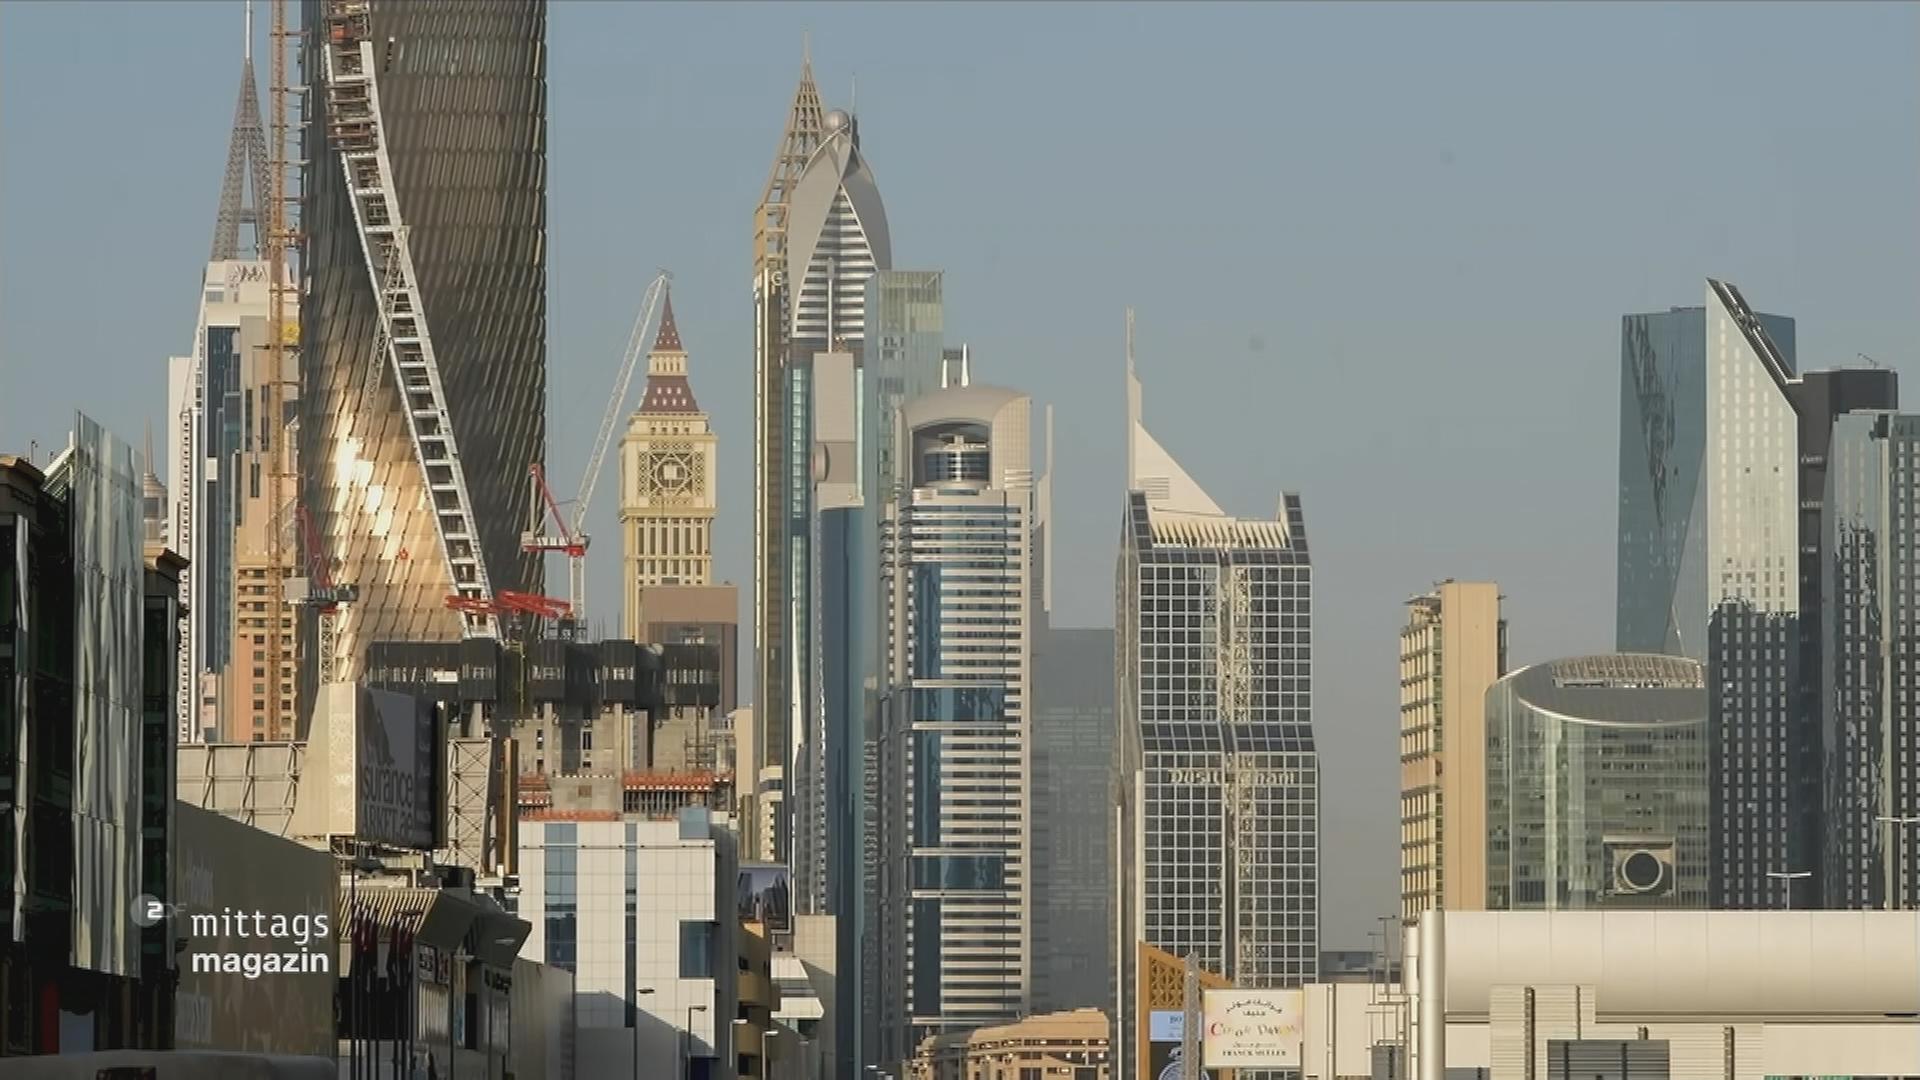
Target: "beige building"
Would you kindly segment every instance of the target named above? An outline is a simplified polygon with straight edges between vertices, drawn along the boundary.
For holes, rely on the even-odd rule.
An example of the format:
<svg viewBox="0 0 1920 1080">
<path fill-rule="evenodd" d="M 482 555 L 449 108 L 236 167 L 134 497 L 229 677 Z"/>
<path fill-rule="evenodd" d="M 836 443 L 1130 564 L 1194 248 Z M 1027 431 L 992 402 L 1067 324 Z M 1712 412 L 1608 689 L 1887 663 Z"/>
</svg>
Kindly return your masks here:
<svg viewBox="0 0 1920 1080">
<path fill-rule="evenodd" d="M 298 462 L 285 419 L 291 415 L 295 374 L 298 312 L 290 297 L 284 315 L 287 344 L 283 359 L 270 347 L 270 313 L 240 318 L 238 365 L 241 439 L 235 448 L 237 467 L 227 479 L 234 513 L 231 555 L 231 653 L 222 688 L 224 742 L 288 742 L 305 734 L 297 730 L 296 677 L 298 663 L 297 606 L 285 601 L 284 584 L 297 563 L 301 541 L 296 507 Z M 274 497 L 275 440 L 286 440 L 278 449 L 286 476 Z M 272 400 L 285 401 L 276 414 Z"/>
<path fill-rule="evenodd" d="M 1112 1075 L 1109 1059 L 1109 1021 L 1105 1013 L 1091 1008 L 1032 1016 L 1014 1023 L 923 1039 L 907 1071 L 908 1080 L 1030 1080 L 1034 1077 L 1066 1077 L 1072 1080 L 1107 1080 Z"/>
<path fill-rule="evenodd" d="M 737 682 L 738 652 L 738 589 L 731 583 L 717 585 L 697 584 L 654 584 L 641 586 L 635 594 L 644 598 L 640 624 L 628 624 L 635 639 L 651 644 L 712 646 L 718 650 L 720 667 L 719 705 L 711 711 L 692 707 L 674 707 L 656 723 L 651 742 L 650 768 L 674 772 L 687 771 L 732 772 L 720 768 L 719 745 L 726 718 L 738 707 Z"/>
<path fill-rule="evenodd" d="M 1506 635 L 1496 583 L 1447 581 L 1408 601 L 1408 619 L 1400 634 L 1401 879 L 1403 920 L 1412 925 L 1426 909 L 1479 910 L 1486 907 L 1486 830 L 1485 696 L 1489 687 L 1505 673 Z"/>
<path fill-rule="evenodd" d="M 681 342 L 669 292 L 655 342 L 648 356 L 648 375 L 643 399 L 621 442 L 621 525 L 623 545 L 623 633 L 636 637 L 650 616 L 644 613 L 644 590 L 657 585 L 706 585 L 712 582 L 712 527 L 717 508 L 717 441 L 707 416 L 696 403 L 688 376 L 688 355 Z"/>
</svg>

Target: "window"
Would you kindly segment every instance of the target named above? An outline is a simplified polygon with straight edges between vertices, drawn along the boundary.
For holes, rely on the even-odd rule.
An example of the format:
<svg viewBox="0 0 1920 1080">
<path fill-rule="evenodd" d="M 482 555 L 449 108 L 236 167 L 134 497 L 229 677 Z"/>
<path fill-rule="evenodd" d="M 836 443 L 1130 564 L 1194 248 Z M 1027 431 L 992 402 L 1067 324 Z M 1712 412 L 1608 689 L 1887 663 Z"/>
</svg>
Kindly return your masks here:
<svg viewBox="0 0 1920 1080">
<path fill-rule="evenodd" d="M 680 926 L 680 954 L 679 977 L 685 979 L 714 977 L 713 953 L 715 924 L 709 922 L 697 921 L 681 921 Z"/>
<path fill-rule="evenodd" d="M 592 742 L 592 732 L 590 728 L 583 728 L 581 732 L 581 747 L 582 751 L 591 751 L 593 747 Z"/>
</svg>

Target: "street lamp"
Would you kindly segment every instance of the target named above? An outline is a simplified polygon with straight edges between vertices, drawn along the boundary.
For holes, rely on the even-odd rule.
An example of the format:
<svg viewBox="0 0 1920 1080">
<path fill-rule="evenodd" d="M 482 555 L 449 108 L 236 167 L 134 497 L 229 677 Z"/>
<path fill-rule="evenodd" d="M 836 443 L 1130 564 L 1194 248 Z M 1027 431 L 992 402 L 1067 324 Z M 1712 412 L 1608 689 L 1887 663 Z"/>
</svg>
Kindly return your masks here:
<svg viewBox="0 0 1920 1080">
<path fill-rule="evenodd" d="M 684 1080 L 691 1080 L 691 1028 L 694 1013 L 703 1013 L 708 1011 L 708 1007 L 703 1004 L 695 1004 L 687 1008 L 685 1026 L 681 1034 L 681 1042 L 682 1052 L 681 1073 Z"/>
<path fill-rule="evenodd" d="M 1770 878 L 1782 881 L 1786 904 L 1786 910 L 1792 910 L 1792 885 L 1795 880 L 1809 878 L 1813 875 L 1811 871 L 1770 871 L 1765 875 Z"/>
<path fill-rule="evenodd" d="M 633 992 L 635 996 L 634 1011 L 632 1026 L 632 1069 L 634 1080 L 639 1080 L 639 1063 L 640 1059 L 639 1046 L 639 1013 L 638 998 L 654 994 L 656 990 L 652 987 L 636 987 Z"/>
<path fill-rule="evenodd" d="M 1886 906 L 1889 911 L 1900 907 L 1898 899 L 1905 874 L 1904 859 L 1904 845 L 1894 827 L 1909 827 L 1920 823 L 1920 816 L 1904 816 L 1876 815 L 1876 821 L 1886 826 L 1890 835 L 1889 851 L 1891 864 L 1887 877 Z"/>
</svg>

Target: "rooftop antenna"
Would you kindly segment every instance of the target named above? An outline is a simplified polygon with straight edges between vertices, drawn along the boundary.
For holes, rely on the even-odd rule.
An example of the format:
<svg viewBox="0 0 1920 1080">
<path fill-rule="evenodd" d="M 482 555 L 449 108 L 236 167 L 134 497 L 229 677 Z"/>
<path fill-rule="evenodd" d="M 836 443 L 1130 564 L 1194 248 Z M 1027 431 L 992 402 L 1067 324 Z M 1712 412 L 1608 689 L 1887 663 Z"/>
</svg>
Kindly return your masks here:
<svg viewBox="0 0 1920 1080">
<path fill-rule="evenodd" d="M 1876 369 L 1880 367 L 1879 362 L 1872 357 L 1862 352 L 1855 354 L 1861 359 L 1865 360 L 1872 367 Z"/>
<path fill-rule="evenodd" d="M 857 73 L 850 77 L 850 83 L 849 114 L 857 113 Z"/>
<path fill-rule="evenodd" d="M 251 61 L 253 38 L 253 7 L 252 0 L 246 0 L 244 26 L 245 24 L 244 60 Z"/>
<path fill-rule="evenodd" d="M 810 68 L 811 61 L 810 44 L 810 31 L 803 29 L 803 65 Z"/>
</svg>

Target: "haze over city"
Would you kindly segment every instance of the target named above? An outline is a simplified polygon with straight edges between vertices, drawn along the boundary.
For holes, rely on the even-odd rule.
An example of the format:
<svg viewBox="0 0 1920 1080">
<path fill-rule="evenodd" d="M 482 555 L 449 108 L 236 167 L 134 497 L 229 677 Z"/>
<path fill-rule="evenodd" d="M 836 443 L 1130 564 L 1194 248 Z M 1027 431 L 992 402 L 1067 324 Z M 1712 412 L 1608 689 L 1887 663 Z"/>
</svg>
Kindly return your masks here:
<svg viewBox="0 0 1920 1080">
<path fill-rule="evenodd" d="M 545 25 L 546 470 L 560 499 L 572 497 L 647 285 L 665 268 L 689 381 L 719 438 L 713 579 L 739 585 L 741 704 L 753 696 L 755 399 L 751 264 L 754 215 L 804 62 L 828 110 L 846 110 L 884 202 L 894 269 L 944 270 L 945 342 L 970 346 L 975 381 L 1014 388 L 1053 408 L 1054 625 L 1112 628 L 1129 472 L 1124 353 L 1131 308 L 1146 427 L 1230 516 L 1272 521 L 1286 492 L 1300 496 L 1313 564 L 1311 724 L 1319 755 L 1319 947 L 1361 949 L 1402 906 L 1399 638 L 1409 600 L 1445 578 L 1499 583 L 1509 667 L 1614 649 L 1622 488 L 1622 315 L 1701 306 L 1708 279 L 1735 283 L 1754 310 L 1793 317 L 1798 370 L 1872 366 L 1920 380 L 1920 4 L 1117 4 L 683 4 L 551 0 Z M 0 6 L 0 451 L 53 456 L 80 408 L 124 439 L 167 438 L 167 357 L 186 354 L 227 147 L 242 34 L 238 3 L 12 0 Z M 588 621 L 608 638 L 622 627 L 619 499 L 601 496 L 589 519 Z M 264 97 L 268 37 L 263 3 L 252 30 Z M 565 561 L 547 557 L 547 592 L 564 594 Z"/>
</svg>

